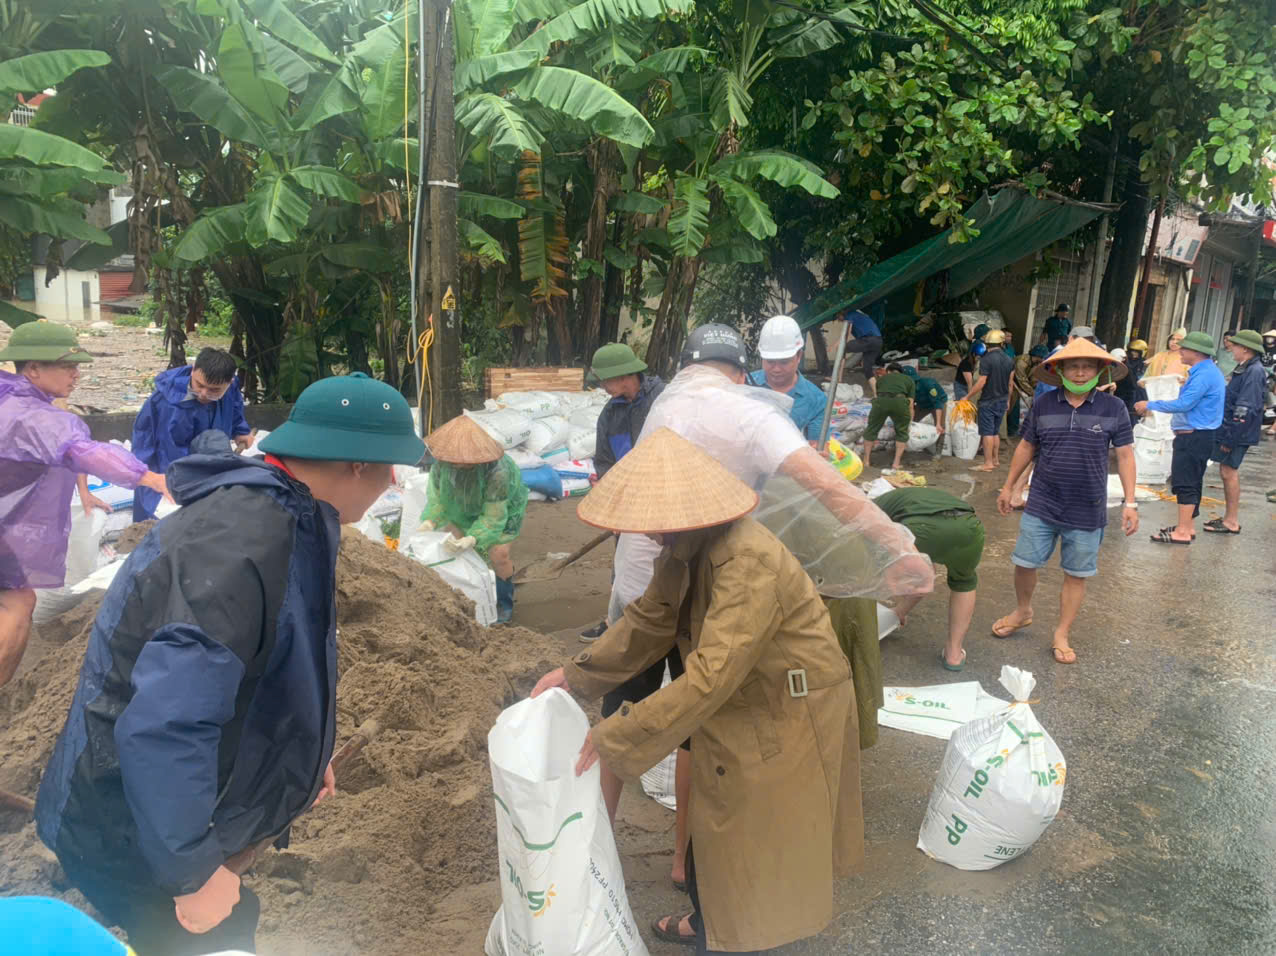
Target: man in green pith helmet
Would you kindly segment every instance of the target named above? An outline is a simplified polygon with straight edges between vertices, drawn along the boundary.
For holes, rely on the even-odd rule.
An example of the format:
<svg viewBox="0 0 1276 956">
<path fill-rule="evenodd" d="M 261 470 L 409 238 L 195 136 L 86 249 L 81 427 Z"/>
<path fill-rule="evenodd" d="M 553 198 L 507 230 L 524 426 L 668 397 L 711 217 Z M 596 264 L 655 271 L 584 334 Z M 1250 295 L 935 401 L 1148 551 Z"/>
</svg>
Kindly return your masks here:
<svg viewBox="0 0 1276 956">
<path fill-rule="evenodd" d="M 336 789 L 330 762 L 336 730 L 337 647 L 335 577 L 342 525 L 358 521 L 390 484 L 393 464 L 416 464 L 425 452 L 406 400 L 391 386 L 358 373 L 318 380 L 301 393 L 287 421 L 260 443 L 265 460 L 228 454 L 192 454 L 170 465 L 169 487 L 182 509 L 157 523 L 132 552 L 107 591 L 96 618 L 70 713 L 42 779 L 36 806 L 37 835 L 57 856 L 69 881 L 113 924 L 121 925 L 136 952 L 181 956 L 228 950 L 253 952 L 260 904 L 238 876 L 260 842 L 285 836 L 293 820 Z"/>
<path fill-rule="evenodd" d="M 14 675 L 28 642 L 37 589 L 59 588 L 64 584 L 68 538 L 70 534 L 72 489 L 78 477 L 93 474 L 126 488 L 147 487 L 166 495 L 165 477 L 149 471 L 146 465 L 120 446 L 92 440 L 87 425 L 75 415 L 52 405 L 55 399 L 68 397 L 77 385 L 81 365 L 93 359 L 78 343 L 73 328 L 44 321 L 32 321 L 17 328 L 0 354 L 0 361 L 13 361 L 16 373 L 0 372 L 0 687 Z M 82 505 L 89 506 L 93 501 L 85 496 Z"/>
<path fill-rule="evenodd" d="M 601 347 L 595 352 L 589 372 L 611 397 L 597 420 L 594 463 L 597 480 L 602 478 L 637 442 L 652 404 L 664 389 L 665 383 L 658 377 L 647 373 L 648 366 L 636 356 L 630 346 L 622 343 L 611 343 Z M 588 643 L 596 639 L 607 629 L 606 619 L 580 634 L 581 642 Z"/>
</svg>

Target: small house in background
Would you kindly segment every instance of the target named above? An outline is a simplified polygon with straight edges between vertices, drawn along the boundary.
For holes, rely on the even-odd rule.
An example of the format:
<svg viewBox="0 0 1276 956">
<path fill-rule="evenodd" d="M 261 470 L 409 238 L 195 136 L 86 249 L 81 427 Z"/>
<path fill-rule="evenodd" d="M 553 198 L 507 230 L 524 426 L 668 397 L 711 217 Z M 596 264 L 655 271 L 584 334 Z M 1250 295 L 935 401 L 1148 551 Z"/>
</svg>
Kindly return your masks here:
<svg viewBox="0 0 1276 956">
<path fill-rule="evenodd" d="M 31 241 L 31 271 L 16 278 L 14 293 L 19 300 L 33 303 L 35 311 L 60 316 L 75 316 L 128 296 L 134 276 L 133 257 L 129 255 L 120 256 L 100 268 L 76 269 L 65 266 L 86 243 L 80 240 L 65 240 L 56 261 L 50 262 L 53 240 L 48 235 L 34 235 Z M 97 201 L 85 209 L 85 220 L 104 231 L 127 220 L 128 204 L 133 192 L 127 185 L 104 190 Z M 54 94 L 47 92 L 28 98 L 21 98 L 8 117 L 9 124 L 30 126 L 42 102 Z"/>
</svg>

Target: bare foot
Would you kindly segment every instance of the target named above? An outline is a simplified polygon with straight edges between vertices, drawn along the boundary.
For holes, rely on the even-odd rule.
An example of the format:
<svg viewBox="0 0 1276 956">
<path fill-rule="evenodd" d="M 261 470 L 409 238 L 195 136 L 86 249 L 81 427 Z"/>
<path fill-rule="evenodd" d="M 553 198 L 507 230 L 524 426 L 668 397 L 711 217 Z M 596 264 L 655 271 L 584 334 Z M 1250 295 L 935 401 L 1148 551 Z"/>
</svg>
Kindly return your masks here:
<svg viewBox="0 0 1276 956">
<path fill-rule="evenodd" d="M 685 863 L 681 865 L 675 864 L 671 870 L 671 882 L 680 886 L 685 886 L 686 878 Z"/>
</svg>

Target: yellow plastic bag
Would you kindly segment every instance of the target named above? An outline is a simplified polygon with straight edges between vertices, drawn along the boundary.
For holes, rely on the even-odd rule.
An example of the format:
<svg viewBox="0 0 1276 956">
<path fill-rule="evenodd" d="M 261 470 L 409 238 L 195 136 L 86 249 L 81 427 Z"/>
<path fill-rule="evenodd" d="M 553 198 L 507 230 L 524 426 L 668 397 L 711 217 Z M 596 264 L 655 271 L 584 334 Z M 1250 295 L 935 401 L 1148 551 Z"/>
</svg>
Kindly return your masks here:
<svg viewBox="0 0 1276 956">
<path fill-rule="evenodd" d="M 843 445 L 835 439 L 830 439 L 828 445 L 830 459 L 834 466 L 840 472 L 849 480 L 853 480 L 859 476 L 863 469 L 863 463 L 856 453 L 851 449 Z"/>
</svg>

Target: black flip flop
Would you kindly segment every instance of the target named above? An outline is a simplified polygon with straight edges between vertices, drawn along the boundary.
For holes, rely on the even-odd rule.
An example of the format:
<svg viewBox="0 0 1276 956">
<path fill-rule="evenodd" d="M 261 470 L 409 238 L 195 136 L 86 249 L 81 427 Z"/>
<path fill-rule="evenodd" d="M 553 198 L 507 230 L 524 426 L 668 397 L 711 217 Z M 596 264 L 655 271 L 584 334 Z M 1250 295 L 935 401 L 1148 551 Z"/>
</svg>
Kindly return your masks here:
<svg viewBox="0 0 1276 956">
<path fill-rule="evenodd" d="M 1191 540 L 1184 541 L 1173 538 L 1169 530 L 1163 530 L 1155 534 L 1150 536 L 1150 540 L 1154 543 L 1181 545 L 1186 546 L 1192 544 Z"/>
<path fill-rule="evenodd" d="M 686 893 L 687 891 L 687 886 L 685 881 L 679 881 L 671 878 L 671 884 L 676 891 Z"/>
<path fill-rule="evenodd" d="M 1168 526 L 1170 527 L 1161 528 L 1160 532 L 1167 534 L 1171 534 L 1175 530 L 1175 526 Z M 1194 540 L 1197 536 L 1194 531 L 1192 535 L 1192 540 Z"/>
<path fill-rule="evenodd" d="M 685 914 L 678 916 L 659 917 L 651 922 L 651 929 L 654 935 L 663 941 L 679 945 L 689 946 L 694 948 L 697 944 L 696 935 L 685 936 L 676 931 L 681 921 L 691 914 Z M 666 920 L 675 927 L 672 931 L 662 928 L 660 924 Z"/>
<path fill-rule="evenodd" d="M 1239 535 L 1242 529 L 1239 527 L 1234 530 L 1226 527 L 1223 523 L 1222 519 L 1213 519 L 1203 524 L 1203 531 L 1211 533 L 1221 533 L 1226 534 Z"/>
</svg>

